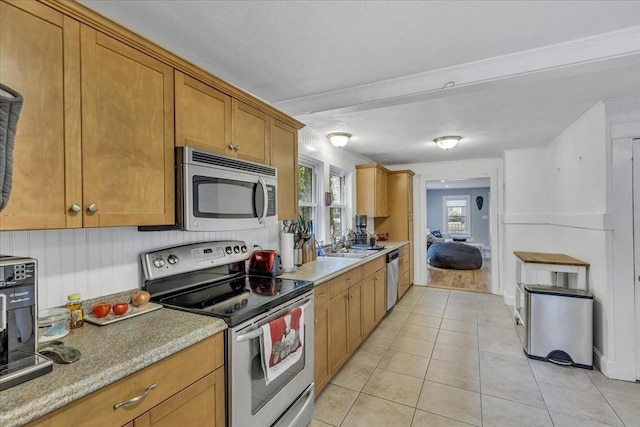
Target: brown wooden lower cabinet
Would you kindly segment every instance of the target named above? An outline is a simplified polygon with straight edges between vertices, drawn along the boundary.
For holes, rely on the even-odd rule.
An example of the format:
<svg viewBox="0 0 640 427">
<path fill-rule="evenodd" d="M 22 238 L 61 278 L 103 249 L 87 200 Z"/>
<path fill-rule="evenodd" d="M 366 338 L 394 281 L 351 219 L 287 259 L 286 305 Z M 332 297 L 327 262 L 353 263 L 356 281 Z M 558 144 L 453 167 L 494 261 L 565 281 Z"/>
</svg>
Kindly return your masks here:
<svg viewBox="0 0 640 427">
<path fill-rule="evenodd" d="M 143 369 L 28 424 L 27 426 L 122 426 L 133 427 L 191 425 L 225 427 L 225 403 L 223 353 L 223 334 L 220 333 L 191 346 L 148 367 Z M 148 389 L 148 394 L 137 402 L 130 405 L 123 405 L 117 409 L 113 406 L 141 395 Z"/>
<path fill-rule="evenodd" d="M 218 426 L 223 427 L 225 423 L 224 392 L 224 367 L 218 369 L 142 415 L 133 421 L 133 427 L 172 427 L 181 425 L 192 426 Z"/>
<path fill-rule="evenodd" d="M 410 245 L 406 245 L 399 249 L 399 260 L 398 283 L 398 300 L 402 297 L 410 287 L 412 285 L 411 280 L 411 273 L 410 250 Z"/>
<path fill-rule="evenodd" d="M 330 380 L 339 370 L 368 335 L 386 314 L 386 266 L 384 258 L 378 258 L 361 267 L 357 267 L 315 288 L 315 340 L 315 390 L 317 396 Z"/>
</svg>

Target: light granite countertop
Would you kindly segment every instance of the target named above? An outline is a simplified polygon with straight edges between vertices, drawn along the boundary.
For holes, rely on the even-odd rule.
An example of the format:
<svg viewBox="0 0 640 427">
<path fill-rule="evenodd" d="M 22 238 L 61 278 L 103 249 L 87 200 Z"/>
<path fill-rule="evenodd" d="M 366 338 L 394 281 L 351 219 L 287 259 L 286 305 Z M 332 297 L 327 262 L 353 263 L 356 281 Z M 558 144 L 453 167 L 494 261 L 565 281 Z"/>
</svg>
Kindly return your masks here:
<svg viewBox="0 0 640 427">
<path fill-rule="evenodd" d="M 6 427 L 22 425 L 57 409 L 121 379 L 181 350 L 207 338 L 223 331 L 227 328 L 226 323 L 221 319 L 164 308 L 104 326 L 97 326 L 86 322 L 81 328 L 72 331 L 60 340 L 65 344 L 81 351 L 81 360 L 71 364 L 54 364 L 52 372 L 0 392 L 0 426 Z"/>
<path fill-rule="evenodd" d="M 386 247 L 382 250 L 378 250 L 372 255 L 362 259 L 356 258 L 326 257 L 320 257 L 315 261 L 304 264 L 293 272 L 283 274 L 281 277 L 298 280 L 308 280 L 313 281 L 315 286 L 317 286 L 353 268 L 367 263 L 409 243 L 409 241 L 383 241 L 378 244 Z"/>
<path fill-rule="evenodd" d="M 0 425 L 6 427 L 22 425 L 66 405 L 144 368 L 185 348 L 225 330 L 227 326 L 222 319 L 169 309 L 161 309 L 104 326 L 98 326 L 85 322 L 84 326 L 71 332 L 61 340 L 64 344 L 78 349 L 82 353 L 80 360 L 72 364 L 54 364 L 53 372 L 0 392 Z M 295 272 L 286 273 L 281 277 L 299 280 L 310 280 L 319 285 L 353 268 L 371 261 L 405 245 L 409 241 L 389 241 L 379 243 L 386 247 L 365 259 L 330 257 L 321 257 L 298 268 Z M 117 300 L 127 301 L 135 290 L 99 298 L 112 303 Z M 83 303 L 86 313 L 97 299 Z"/>
</svg>

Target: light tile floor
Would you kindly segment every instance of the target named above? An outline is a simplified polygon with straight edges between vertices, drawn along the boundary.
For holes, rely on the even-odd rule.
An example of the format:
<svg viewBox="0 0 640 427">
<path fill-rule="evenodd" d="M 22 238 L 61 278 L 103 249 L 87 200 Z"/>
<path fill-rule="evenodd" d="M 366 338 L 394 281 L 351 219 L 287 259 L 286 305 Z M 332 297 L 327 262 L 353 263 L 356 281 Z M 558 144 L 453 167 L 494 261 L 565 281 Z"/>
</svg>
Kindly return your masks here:
<svg viewBox="0 0 640 427">
<path fill-rule="evenodd" d="M 413 286 L 326 387 L 316 401 L 314 417 L 310 427 L 333 426 L 451 427 L 474 426 L 496 427 L 535 426 L 615 426 L 640 427 L 640 383 L 609 380 L 598 371 L 564 367 L 528 359 L 523 353 L 521 341 L 524 327 L 515 325 L 509 307 L 505 306 L 500 296 Z"/>
</svg>

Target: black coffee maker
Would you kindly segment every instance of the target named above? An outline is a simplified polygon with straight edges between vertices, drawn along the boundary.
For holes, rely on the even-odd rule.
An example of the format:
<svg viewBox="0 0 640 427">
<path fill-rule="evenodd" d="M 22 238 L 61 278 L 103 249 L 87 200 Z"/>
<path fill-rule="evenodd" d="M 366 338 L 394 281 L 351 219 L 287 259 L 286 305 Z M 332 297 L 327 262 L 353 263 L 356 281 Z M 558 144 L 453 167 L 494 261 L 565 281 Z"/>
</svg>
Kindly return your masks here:
<svg viewBox="0 0 640 427">
<path fill-rule="evenodd" d="M 47 373 L 51 371 L 53 362 L 37 353 L 38 312 L 37 307 L 37 282 L 36 259 L 28 258 L 0 255 L 0 391 Z"/>
<path fill-rule="evenodd" d="M 367 224 L 367 215 L 355 215 L 355 230 L 356 228 L 355 237 L 355 243 L 358 245 L 368 245 L 368 233 L 366 232 Z"/>
</svg>

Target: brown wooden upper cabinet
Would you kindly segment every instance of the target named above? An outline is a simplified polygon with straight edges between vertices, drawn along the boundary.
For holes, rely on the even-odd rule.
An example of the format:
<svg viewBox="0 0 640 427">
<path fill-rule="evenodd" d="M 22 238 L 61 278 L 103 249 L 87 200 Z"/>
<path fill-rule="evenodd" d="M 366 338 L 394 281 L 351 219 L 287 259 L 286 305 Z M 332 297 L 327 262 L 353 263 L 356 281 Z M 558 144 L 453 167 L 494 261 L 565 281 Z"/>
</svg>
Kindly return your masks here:
<svg viewBox="0 0 640 427">
<path fill-rule="evenodd" d="M 7 207 L 0 214 L 0 230 L 64 228 L 174 223 L 173 148 L 173 74 L 171 68 L 142 53 L 36 2 L 1 2 L 0 70 L 2 81 L 22 94 L 25 99 L 15 138 L 13 189 Z"/>
<path fill-rule="evenodd" d="M 236 153 L 231 142 L 231 97 L 226 94 L 179 71 L 175 71 L 175 116 L 176 120 L 175 127 L 176 138 L 175 142 L 176 146 L 188 146 L 200 149 L 204 151 L 212 152 L 235 157 Z"/>
<path fill-rule="evenodd" d="M 83 210 L 85 227 L 132 225 L 174 224 L 174 170 L 173 69 L 165 64 L 87 26 L 81 25 L 82 132 Z"/>
<path fill-rule="evenodd" d="M 389 171 L 381 165 L 375 164 L 369 164 L 367 165 L 356 165 L 356 177 L 357 199 L 356 214 L 361 215 L 366 215 L 370 217 L 385 217 L 389 216 L 387 188 L 387 178 Z"/>
<path fill-rule="evenodd" d="M 24 100 L 18 123 L 13 154 L 13 186 L 8 204 L 0 214 L 0 230 L 36 229 L 82 227 L 82 216 L 69 211 L 72 204 L 82 204 L 81 183 L 80 132 L 80 72 L 79 23 L 39 3 L 31 2 L 16 2 L 12 5 L 0 1 L 0 81 L 20 93 Z"/>
<path fill-rule="evenodd" d="M 271 133 L 271 165 L 278 168 L 278 216 L 280 220 L 289 219 L 296 219 L 298 215 L 298 211 L 297 168 L 298 164 L 297 160 L 298 156 L 297 130 L 293 127 L 274 119 L 272 122 Z"/>
<path fill-rule="evenodd" d="M 239 158 L 264 164 L 270 164 L 270 117 L 265 113 L 245 103 L 234 98 L 232 101 L 232 136 L 231 143 L 236 156 Z"/>
<path fill-rule="evenodd" d="M 13 189 L 8 204 L 0 214 L 0 230 L 40 229 L 174 224 L 174 146 L 192 146 L 200 149 L 277 167 L 279 171 L 279 219 L 297 218 L 297 131 L 303 124 L 110 21 L 76 2 L 20 0 L 0 0 L 0 81 L 20 93 L 24 99 L 16 133 L 13 169 Z"/>
</svg>

